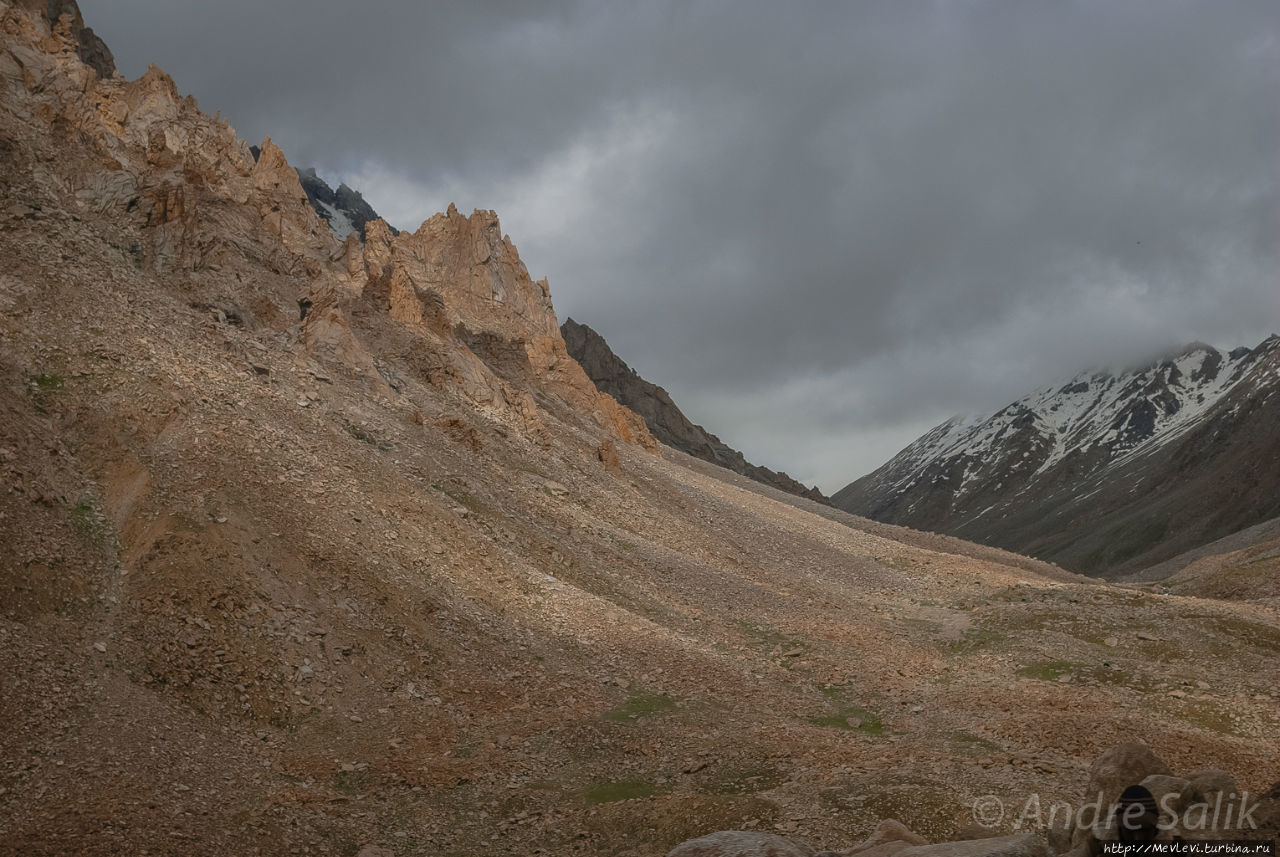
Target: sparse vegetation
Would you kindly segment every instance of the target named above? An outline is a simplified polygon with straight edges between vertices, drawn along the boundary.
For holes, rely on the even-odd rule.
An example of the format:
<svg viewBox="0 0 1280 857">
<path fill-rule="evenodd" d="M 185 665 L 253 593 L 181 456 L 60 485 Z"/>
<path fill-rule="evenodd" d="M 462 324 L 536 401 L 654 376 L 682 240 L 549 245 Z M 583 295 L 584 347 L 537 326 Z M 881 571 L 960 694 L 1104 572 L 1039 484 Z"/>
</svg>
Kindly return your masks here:
<svg viewBox="0 0 1280 857">
<path fill-rule="evenodd" d="M 610 721 L 625 722 L 652 715 L 676 707 L 676 701 L 671 697 L 664 694 L 658 694 L 641 691 L 632 691 L 625 702 L 620 706 L 605 713 L 602 718 Z"/>
<path fill-rule="evenodd" d="M 1062 660 L 1053 660 L 1028 665 L 1017 669 L 1017 675 L 1044 681 L 1055 681 L 1065 675 L 1070 675 L 1082 665 Z"/>
<path fill-rule="evenodd" d="M 1003 632 L 987 627 L 974 626 L 965 630 L 959 640 L 948 641 L 947 647 L 948 651 L 959 654 L 997 645 L 1008 640 L 1009 636 Z"/>
<path fill-rule="evenodd" d="M 97 498 L 91 494 L 84 494 L 67 512 L 73 529 L 83 538 L 100 551 L 106 553 L 112 551 L 114 539 L 112 530 L 101 510 Z"/>
<path fill-rule="evenodd" d="M 607 533 L 606 535 L 613 544 L 621 550 L 629 552 L 635 550 L 636 544 L 630 541 L 623 539 L 617 537 L 611 533 Z"/>
<path fill-rule="evenodd" d="M 62 376 L 55 374 L 43 374 L 31 377 L 32 383 L 38 388 L 42 390 L 52 390 L 60 388 L 64 385 L 65 380 Z"/>
<path fill-rule="evenodd" d="M 840 704 L 841 693 L 839 689 L 824 689 L 824 695 L 836 703 L 838 710 L 833 714 L 822 715 L 809 718 L 809 722 L 818 726 L 862 732 L 871 735 L 882 735 L 885 730 L 882 720 L 878 714 L 867 708 L 855 705 Z"/>
<path fill-rule="evenodd" d="M 954 732 L 946 736 L 949 742 L 967 752 L 984 752 L 989 753 L 998 752 L 1002 749 L 1000 745 L 990 739 L 964 732 Z"/>
<path fill-rule="evenodd" d="M 1176 716 L 1197 728 L 1221 734 L 1234 734 L 1236 730 L 1230 713 L 1222 707 L 1210 701 L 1196 700 L 1186 702 L 1178 706 L 1176 710 Z"/>
<path fill-rule="evenodd" d="M 583 794 L 586 804 L 590 806 L 627 800 L 635 798 L 647 797 L 655 794 L 656 788 L 653 784 L 643 780 L 631 779 L 605 782 L 590 786 L 584 790 Z"/>
<path fill-rule="evenodd" d="M 1226 604 L 1036 575 L 1041 566 L 930 534 L 875 525 L 761 489 L 727 470 L 621 440 L 647 441 L 639 422 L 601 398 L 559 348 L 545 284 L 533 284 L 492 215 L 442 215 L 415 236 L 394 237 L 379 227 L 341 252 L 293 191 L 298 175 L 276 151 L 253 167 L 225 126 L 207 121 L 154 73 L 139 83 L 57 75 L 78 63 L 67 39 L 19 20 L 42 3 L 15 5 L 6 38 L 24 44 L 40 93 L 9 75 L 14 110 L 0 111 L 0 173 L 17 204 L 45 207 L 1 229 L 0 340 L 16 378 L 1 391 L 0 494 L 0 682 L 9 719 L 3 763 L 8 842 L 49 853 L 76 853 L 99 841 L 120 855 L 202 847 L 353 856 L 371 846 L 397 854 L 666 854 L 676 842 L 723 828 L 777 832 L 822 848 L 846 849 L 891 815 L 937 840 L 972 818 L 964 800 L 980 794 L 1078 793 L 1098 744 L 1141 737 L 1183 774 L 1189 762 L 1230 766 L 1249 787 L 1280 778 L 1274 689 L 1258 677 L 1280 651 L 1280 629 L 1265 604 Z M 149 239 L 145 272 L 112 248 L 143 221 L 111 222 L 116 192 L 135 186 L 138 204 L 171 222 Z M 457 291 L 491 276 L 498 302 Z M 186 301 L 244 309 L 222 322 Z M 600 465 L 605 443 L 615 445 L 624 473 Z M 467 350 L 475 330 L 490 338 L 484 356 Z M 316 300 L 300 323 L 291 305 L 301 295 Z"/>
</svg>

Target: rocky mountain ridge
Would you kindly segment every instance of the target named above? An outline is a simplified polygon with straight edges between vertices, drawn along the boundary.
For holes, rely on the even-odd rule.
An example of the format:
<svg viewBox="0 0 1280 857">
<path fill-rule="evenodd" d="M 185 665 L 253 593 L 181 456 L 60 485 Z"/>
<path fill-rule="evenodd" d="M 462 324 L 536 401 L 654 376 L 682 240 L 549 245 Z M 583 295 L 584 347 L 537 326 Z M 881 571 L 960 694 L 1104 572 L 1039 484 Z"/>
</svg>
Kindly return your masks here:
<svg viewBox="0 0 1280 857">
<path fill-rule="evenodd" d="M 356 231 L 362 240 L 366 237 L 366 225 L 371 221 L 381 219 L 360 193 L 343 183 L 335 190 L 319 177 L 314 168 L 298 168 L 298 177 L 310 203 L 320 217 L 327 222 L 336 237 L 344 241 L 349 234 Z M 389 229 L 393 235 L 398 235 L 400 231 L 388 224 Z"/>
<path fill-rule="evenodd" d="M 718 437 L 692 422 L 681 412 L 665 389 L 644 379 L 612 351 L 603 337 L 590 327 L 568 318 L 560 328 L 570 354 L 582 366 L 597 388 L 641 416 L 652 434 L 660 441 L 684 452 L 781 490 L 824 503 L 829 502 L 817 487 L 808 487 L 787 475 L 746 461 L 743 454 L 723 443 Z"/>
<path fill-rule="evenodd" d="M 1280 510 L 1280 495 L 1265 475 L 1280 472 L 1280 457 L 1267 424 L 1280 406 L 1280 338 L 1274 336 L 1255 347 L 1224 351 L 1198 343 L 1140 369 L 1124 372 L 1085 372 L 1064 384 L 1045 387 L 985 418 L 953 418 L 924 435 L 879 469 L 838 492 L 832 500 L 841 508 L 880 520 L 947 532 L 1034 554 L 1088 573 L 1131 571 L 1270 517 Z"/>
<path fill-rule="evenodd" d="M 426 221 L 416 233 L 394 233 L 382 220 L 365 223 L 365 241 L 354 231 L 340 242 L 312 207 L 296 171 L 268 138 L 255 155 L 222 118 L 203 115 L 193 97 L 180 97 L 172 80 L 154 65 L 137 82 L 104 76 L 78 59 L 73 14 L 61 14 L 49 35 L 41 36 L 17 5 L 9 10 L 6 63 L 0 70 L 11 90 L 6 103 L 34 146 L 50 146 L 49 131 L 78 134 L 78 147 L 59 155 L 64 185 L 86 212 L 111 219 L 136 235 L 126 250 L 142 270 L 186 275 L 193 296 L 202 290 L 202 280 L 222 281 L 225 269 L 240 264 L 265 265 L 302 310 L 302 338 L 314 352 L 338 356 L 384 390 L 389 384 L 351 330 L 352 312 L 372 304 L 418 337 L 415 359 L 423 373 L 537 436 L 545 435 L 529 386 L 548 395 L 544 406 L 566 405 L 620 440 L 653 444 L 641 420 L 599 392 L 565 351 L 545 280 L 534 283 L 492 211 L 478 211 L 466 218 L 453 208 Z M 513 387 L 469 348 L 468 341 L 478 336 L 505 343 L 502 373 L 521 361 L 525 387 Z M 11 187 L 7 197 L 17 206 L 28 188 Z M 271 299 L 266 293 L 257 299 L 269 316 Z"/>
</svg>

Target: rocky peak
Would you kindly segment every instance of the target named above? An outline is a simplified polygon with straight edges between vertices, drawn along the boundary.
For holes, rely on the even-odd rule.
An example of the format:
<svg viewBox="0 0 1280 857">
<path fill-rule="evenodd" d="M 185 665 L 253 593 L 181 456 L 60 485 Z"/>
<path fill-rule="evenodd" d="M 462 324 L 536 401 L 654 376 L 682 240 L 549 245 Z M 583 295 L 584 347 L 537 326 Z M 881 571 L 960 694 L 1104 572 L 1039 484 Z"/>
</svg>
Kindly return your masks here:
<svg viewBox="0 0 1280 857">
<path fill-rule="evenodd" d="M 417 232 L 396 234 L 390 248 L 395 267 L 418 287 L 435 290 L 443 297 L 449 324 L 461 324 L 474 333 L 491 333 L 508 339 L 531 340 L 542 338 L 560 339 L 559 327 L 550 298 L 548 281 L 533 281 L 509 237 L 503 234 L 495 211 L 477 209 L 469 216 L 461 215 L 452 203 L 445 213 L 438 213 L 422 223 Z"/>
<path fill-rule="evenodd" d="M 380 217 L 360 193 L 343 183 L 335 190 L 319 177 L 314 168 L 298 168 L 297 173 L 302 187 L 312 207 L 327 224 L 339 240 L 345 240 L 350 233 L 357 233 L 362 241 L 366 236 L 366 224 Z M 398 235 L 400 231 L 387 225 L 393 235 Z"/>
<path fill-rule="evenodd" d="M 260 316 L 281 319 L 303 315 L 298 336 L 314 358 L 339 363 L 385 394 L 395 391 L 378 367 L 384 344 L 355 320 L 371 306 L 383 311 L 418 343 L 416 359 L 427 379 L 543 443 L 549 438 L 537 400 L 562 409 L 562 418 L 590 423 L 625 441 L 654 444 L 640 419 L 597 391 L 564 349 L 546 281 L 533 282 L 492 210 L 463 217 L 453 208 L 428 220 L 414 234 L 399 234 L 377 218 L 364 222 L 365 244 L 353 234 L 342 243 L 316 211 L 299 173 L 270 138 L 251 150 L 223 119 L 202 113 L 194 98 L 181 96 L 173 79 L 154 65 L 135 82 L 97 73 L 77 50 L 74 6 L 25 2 L 19 6 L 0 3 L 6 37 L 0 49 L 0 81 L 7 110 L 6 129 L 16 151 L 32 153 L 58 173 L 27 171 L 26 186 L 11 193 L 50 205 L 68 204 L 125 232 L 116 239 L 140 268 L 158 275 L 181 275 L 187 295 L 206 288 L 219 293 L 218 301 L 256 301 Z M 338 204 L 359 202 L 359 195 L 344 186 L 332 194 Z"/>
<path fill-rule="evenodd" d="M 414 232 L 394 232 L 382 219 L 367 222 L 364 245 L 357 244 L 353 235 L 347 238 L 348 269 L 364 299 L 382 308 L 394 319 L 428 335 L 459 342 L 465 369 L 454 374 L 468 380 L 469 395 L 487 401 L 507 398 L 505 391 L 534 385 L 555 393 L 556 397 L 621 439 L 648 447 L 657 446 L 642 419 L 596 388 L 568 353 L 559 328 L 546 279 L 533 281 L 509 237 L 503 234 L 495 212 L 477 209 L 468 218 L 451 203 L 446 212 L 433 215 Z"/>
<path fill-rule="evenodd" d="M 75 0 L 28 0 L 28 5 L 38 9 L 42 7 L 51 29 L 57 30 L 64 27 L 67 34 L 75 43 L 77 53 L 84 64 L 92 69 L 102 78 L 109 78 L 117 74 L 113 55 L 102 39 L 95 34 L 93 30 L 85 25 L 82 15 Z"/>
</svg>

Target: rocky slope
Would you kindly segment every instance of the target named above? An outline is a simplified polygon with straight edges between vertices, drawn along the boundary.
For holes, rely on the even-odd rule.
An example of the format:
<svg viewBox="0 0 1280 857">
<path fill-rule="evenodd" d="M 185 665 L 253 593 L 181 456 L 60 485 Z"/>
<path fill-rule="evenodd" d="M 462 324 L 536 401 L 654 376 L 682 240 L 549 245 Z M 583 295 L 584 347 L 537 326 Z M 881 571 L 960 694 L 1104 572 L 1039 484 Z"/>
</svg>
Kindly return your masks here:
<svg viewBox="0 0 1280 857">
<path fill-rule="evenodd" d="M 856 843 L 891 814 L 934 841 L 957 833 L 978 794 L 1075 799 L 1099 753 L 1121 739 L 1144 739 L 1177 771 L 1222 766 L 1255 793 L 1280 779 L 1278 692 L 1257 677 L 1280 649 L 1280 618 L 1264 605 L 1163 596 L 1084 581 L 1021 555 L 853 518 L 655 444 L 640 419 L 598 391 L 564 349 L 546 285 L 531 281 L 491 212 L 437 214 L 415 232 L 395 236 L 378 221 L 340 243 L 315 213 L 280 149 L 266 143 L 259 158 L 155 68 L 135 82 L 101 75 L 81 58 L 72 15 L 49 21 L 46 3 L 0 3 L 0 587 L 0 855 L 277 854 L 392 855 L 506 853 L 660 855 L 682 840 L 737 826 L 829 843 Z"/>
<path fill-rule="evenodd" d="M 1084 573 L 1113 575 L 1130 573 L 1280 513 L 1280 452 L 1274 427 L 1280 420 L 1280 337 L 1271 337 L 1257 347 L 1223 352 L 1200 343 L 1136 371 L 1081 374 L 1064 385 L 1041 389 L 986 418 L 950 420 L 927 433 L 881 468 L 838 492 L 832 499 L 841 508 L 876 519 L 958 535 L 1034 555 Z"/>
<path fill-rule="evenodd" d="M 570 354 L 581 365 L 600 391 L 606 393 L 642 417 L 652 434 L 660 441 L 679 450 L 792 494 L 823 502 L 829 501 L 816 487 L 808 487 L 784 473 L 752 464 L 741 453 L 725 444 L 716 436 L 690 421 L 675 404 L 665 389 L 642 378 L 613 352 L 605 340 L 594 329 L 569 318 L 560 327 Z"/>
<path fill-rule="evenodd" d="M 1160 583 L 1165 591 L 1207 597 L 1258 601 L 1280 606 L 1280 518 L 1273 518 L 1144 569 L 1122 580 L 1133 583 Z"/>
</svg>

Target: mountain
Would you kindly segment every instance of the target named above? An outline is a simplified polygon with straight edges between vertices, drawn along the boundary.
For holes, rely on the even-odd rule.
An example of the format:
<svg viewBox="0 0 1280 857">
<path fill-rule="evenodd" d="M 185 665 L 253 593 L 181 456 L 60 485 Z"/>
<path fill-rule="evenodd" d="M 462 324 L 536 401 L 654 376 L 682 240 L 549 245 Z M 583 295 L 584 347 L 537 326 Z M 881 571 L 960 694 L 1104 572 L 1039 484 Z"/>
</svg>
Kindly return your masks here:
<svg viewBox="0 0 1280 857">
<path fill-rule="evenodd" d="M 583 368 L 599 390 L 608 394 L 643 418 L 651 433 L 661 442 L 688 454 L 789 493 L 826 503 L 828 499 L 815 487 L 808 487 L 786 475 L 748 462 L 742 453 L 726 445 L 716 436 L 690 421 L 675 404 L 665 389 L 642 378 L 613 352 L 603 337 L 590 327 L 569 318 L 560 326 L 568 351 Z"/>
<path fill-rule="evenodd" d="M 996 548 L 860 519 L 685 455 L 663 455 L 641 419 L 598 390 L 567 352 L 546 280 L 533 281 L 493 211 L 445 211 L 396 236 L 379 220 L 340 241 L 313 209 L 282 149 L 266 141 L 259 155 L 154 67 L 135 81 L 100 72 L 82 58 L 73 14 L 50 18 L 46 0 L 0 1 L 0 731 L 0 855 L 431 855 L 516 854 L 660 856 L 683 840 L 731 827 L 842 848 L 862 840 L 889 815 L 936 842 L 969 827 L 974 794 L 1075 800 L 1104 750 L 1143 740 L 1176 772 L 1222 767 L 1253 796 L 1280 780 L 1275 686 L 1258 678 L 1280 647 L 1280 621 L 1253 604 L 1172 597 L 1095 582 Z"/>
<path fill-rule="evenodd" d="M 1137 370 L 1082 373 L 1063 385 L 1043 388 L 984 418 L 953 418 L 922 436 L 881 468 L 845 487 L 832 498 L 837 507 L 878 520 L 948 533 L 1034 555 L 1080 572 L 1107 575 L 1130 573 L 1280 513 L 1280 364 L 1280 337 L 1273 336 L 1256 347 L 1226 352 L 1198 343 Z"/>
<path fill-rule="evenodd" d="M 318 176 L 314 168 L 299 168 L 297 172 L 300 183 L 312 207 L 329 226 L 339 240 L 344 240 L 349 233 L 356 232 L 364 240 L 366 224 L 380 218 L 359 192 L 351 189 L 344 182 L 335 190 Z M 393 236 L 400 234 L 396 228 L 387 226 Z"/>
</svg>

